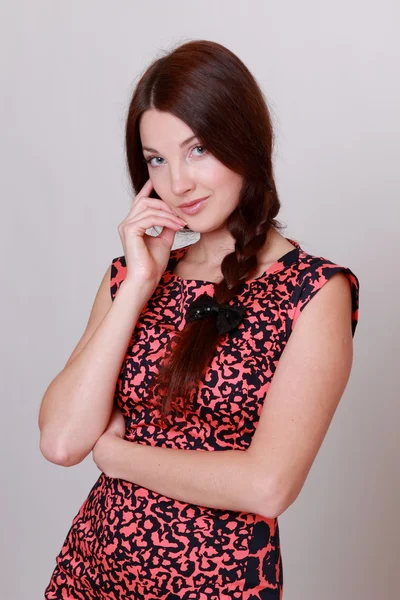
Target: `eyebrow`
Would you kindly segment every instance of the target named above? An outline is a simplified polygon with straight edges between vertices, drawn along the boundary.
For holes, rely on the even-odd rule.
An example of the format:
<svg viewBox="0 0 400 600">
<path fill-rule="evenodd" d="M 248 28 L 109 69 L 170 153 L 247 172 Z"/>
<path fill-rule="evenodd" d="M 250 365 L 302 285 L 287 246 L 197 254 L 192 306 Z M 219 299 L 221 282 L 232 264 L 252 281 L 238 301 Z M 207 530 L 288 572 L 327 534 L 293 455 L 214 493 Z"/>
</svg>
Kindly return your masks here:
<svg viewBox="0 0 400 600">
<path fill-rule="evenodd" d="M 195 139 L 199 137 L 195 135 L 193 135 L 191 136 L 179 144 L 180 148 L 182 148 Z M 159 151 L 153 148 L 147 147 L 142 146 L 143 150 L 146 150 L 152 152 L 157 152 Z"/>
</svg>

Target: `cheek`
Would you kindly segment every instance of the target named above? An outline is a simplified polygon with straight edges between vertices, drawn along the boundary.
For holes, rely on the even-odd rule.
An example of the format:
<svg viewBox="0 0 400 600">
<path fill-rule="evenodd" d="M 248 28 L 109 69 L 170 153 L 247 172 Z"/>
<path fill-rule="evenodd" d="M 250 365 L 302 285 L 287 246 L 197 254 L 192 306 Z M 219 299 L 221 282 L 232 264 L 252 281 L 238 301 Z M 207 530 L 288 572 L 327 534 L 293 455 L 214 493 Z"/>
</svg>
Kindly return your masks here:
<svg viewBox="0 0 400 600">
<path fill-rule="evenodd" d="M 213 163 L 208 165 L 207 169 L 205 169 L 198 173 L 199 178 L 201 178 L 201 182 L 214 191 L 231 189 L 232 185 L 232 180 L 231 173 L 226 169 L 220 167 L 222 165 Z"/>
<path fill-rule="evenodd" d="M 222 193 L 226 196 L 226 200 L 231 208 L 237 205 L 242 187 L 243 183 L 243 179 L 236 174 L 234 174 L 231 171 L 222 175 L 219 180 L 219 188 Z"/>
<path fill-rule="evenodd" d="M 218 187 L 224 189 L 230 193 L 234 192 L 239 193 L 242 186 L 242 177 L 228 168 L 224 165 L 218 161 L 213 161 L 209 166 L 209 175 L 214 184 L 214 187 Z"/>
<path fill-rule="evenodd" d="M 149 168 L 149 178 L 151 179 L 154 190 L 158 195 L 162 198 L 165 193 L 167 190 L 167 184 L 166 177 L 164 176 L 160 173 L 155 170 L 150 170 Z"/>
</svg>

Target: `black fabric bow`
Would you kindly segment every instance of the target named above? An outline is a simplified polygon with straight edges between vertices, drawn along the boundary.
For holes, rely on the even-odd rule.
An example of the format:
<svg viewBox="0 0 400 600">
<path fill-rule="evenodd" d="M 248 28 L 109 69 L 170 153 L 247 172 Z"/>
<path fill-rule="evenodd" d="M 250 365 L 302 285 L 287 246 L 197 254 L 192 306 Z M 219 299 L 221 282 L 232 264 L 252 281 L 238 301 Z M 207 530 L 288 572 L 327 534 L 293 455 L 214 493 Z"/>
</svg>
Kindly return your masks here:
<svg viewBox="0 0 400 600">
<path fill-rule="evenodd" d="M 187 322 L 191 322 L 213 314 L 216 315 L 216 326 L 219 334 L 223 334 L 236 328 L 243 318 L 245 313 L 245 308 L 242 306 L 237 306 L 233 307 L 227 304 L 218 304 L 209 294 L 205 292 L 192 302 L 188 308 L 186 314 L 186 318 Z"/>
</svg>

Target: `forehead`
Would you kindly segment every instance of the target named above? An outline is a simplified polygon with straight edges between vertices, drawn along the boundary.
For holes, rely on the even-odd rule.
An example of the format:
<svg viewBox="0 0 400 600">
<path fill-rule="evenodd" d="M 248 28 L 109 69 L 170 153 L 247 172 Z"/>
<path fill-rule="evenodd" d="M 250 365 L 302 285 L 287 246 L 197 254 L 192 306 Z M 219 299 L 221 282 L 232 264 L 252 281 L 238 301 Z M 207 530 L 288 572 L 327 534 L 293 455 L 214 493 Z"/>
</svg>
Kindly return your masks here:
<svg viewBox="0 0 400 600">
<path fill-rule="evenodd" d="M 142 114 L 139 125 L 139 130 L 142 146 L 153 147 L 158 149 L 165 148 L 163 149 L 173 148 L 180 145 L 184 141 L 190 137 L 195 135 L 193 131 L 188 125 L 178 118 L 170 113 L 153 109 L 149 109 Z"/>
</svg>

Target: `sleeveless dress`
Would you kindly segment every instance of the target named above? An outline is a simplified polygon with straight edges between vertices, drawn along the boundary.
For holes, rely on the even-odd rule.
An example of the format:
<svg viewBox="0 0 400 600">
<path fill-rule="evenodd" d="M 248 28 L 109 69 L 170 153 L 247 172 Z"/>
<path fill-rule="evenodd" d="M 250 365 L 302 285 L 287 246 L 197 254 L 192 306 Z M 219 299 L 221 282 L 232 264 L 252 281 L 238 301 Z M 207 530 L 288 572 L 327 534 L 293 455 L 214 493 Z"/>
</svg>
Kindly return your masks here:
<svg viewBox="0 0 400 600">
<path fill-rule="evenodd" d="M 111 478 L 101 473 L 74 519 L 56 560 L 56 565 L 45 593 L 45 599 L 180 600 L 283 600 L 283 569 L 278 518 L 266 518 L 257 514 L 210 508 L 182 502 L 124 480 Z M 167 267 L 156 289 L 142 311 L 132 335 L 116 384 L 114 402 L 124 414 L 126 422 L 125 439 L 136 443 L 173 448 L 210 451 L 249 448 L 278 361 L 299 315 L 310 300 L 336 272 L 342 272 L 348 277 L 352 298 L 351 324 L 353 337 L 358 320 L 359 281 L 353 272 L 324 258 L 306 253 L 295 240 L 285 238 L 295 247 L 270 266 L 262 276 L 245 282 L 235 300 L 245 306 L 246 314 L 237 329 L 222 335 L 196 392 L 196 403 L 186 418 L 168 417 L 166 429 L 160 427 L 158 405 L 150 390 L 152 381 L 171 336 L 185 326 L 185 312 L 190 303 L 202 293 L 213 294 L 215 284 L 207 281 L 182 279 L 172 272 L 190 245 L 172 250 Z M 112 259 L 110 290 L 113 300 L 126 274 L 125 256 Z"/>
</svg>

